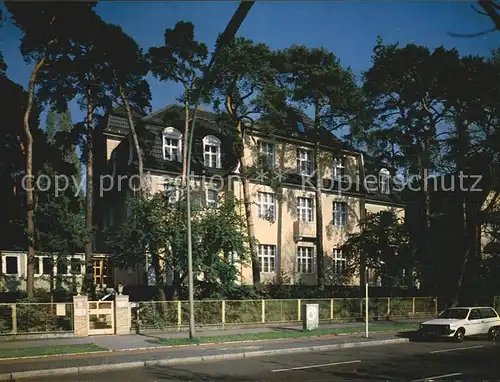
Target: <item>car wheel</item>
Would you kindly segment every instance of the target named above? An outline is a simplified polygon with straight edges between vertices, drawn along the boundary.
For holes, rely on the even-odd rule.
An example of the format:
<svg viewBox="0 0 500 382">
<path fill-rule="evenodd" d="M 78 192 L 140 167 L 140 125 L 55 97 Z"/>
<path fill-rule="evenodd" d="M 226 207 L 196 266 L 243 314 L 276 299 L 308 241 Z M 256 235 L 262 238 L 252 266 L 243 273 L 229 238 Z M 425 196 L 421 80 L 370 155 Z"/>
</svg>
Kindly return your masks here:
<svg viewBox="0 0 500 382">
<path fill-rule="evenodd" d="M 500 327 L 492 327 L 489 332 L 489 339 L 493 341 L 497 341 L 499 337 L 500 333 Z"/>
<path fill-rule="evenodd" d="M 465 335 L 465 329 L 463 328 L 459 328 L 456 333 L 454 337 L 454 340 L 457 342 L 463 342 Z"/>
</svg>

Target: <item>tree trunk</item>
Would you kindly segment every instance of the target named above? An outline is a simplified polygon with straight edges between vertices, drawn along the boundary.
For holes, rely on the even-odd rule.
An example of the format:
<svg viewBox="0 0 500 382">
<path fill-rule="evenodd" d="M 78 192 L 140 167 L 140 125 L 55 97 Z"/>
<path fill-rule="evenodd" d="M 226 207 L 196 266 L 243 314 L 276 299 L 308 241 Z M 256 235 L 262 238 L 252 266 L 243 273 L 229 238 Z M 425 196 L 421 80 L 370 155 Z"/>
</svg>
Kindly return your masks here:
<svg viewBox="0 0 500 382">
<path fill-rule="evenodd" d="M 316 254 L 317 284 L 320 291 L 324 291 L 325 287 L 324 262 L 323 227 L 322 200 L 322 175 L 319 166 L 319 162 L 318 158 L 319 154 L 319 142 L 316 140 L 314 151 L 314 166 L 316 183 L 315 181 L 315 198 L 316 236 Z"/>
<path fill-rule="evenodd" d="M 184 105 L 185 109 L 185 127 L 183 139 L 183 162 L 181 178 L 181 189 L 183 189 L 186 184 L 186 180 L 190 174 L 187 174 L 188 147 L 189 143 L 189 122 L 190 115 L 189 104 L 189 100 L 190 94 L 188 86 L 185 86 L 184 97 L 185 95 L 185 101 Z"/>
<path fill-rule="evenodd" d="M 93 295 L 93 264 L 92 260 L 93 254 L 93 149 L 93 106 L 90 87 L 87 91 L 87 132 L 86 136 L 87 140 L 86 155 L 86 188 L 85 211 L 85 224 L 88 231 L 88 236 L 85 243 L 85 257 L 86 267 L 84 289 L 88 294 Z"/>
<path fill-rule="evenodd" d="M 139 142 L 137 133 L 135 128 L 135 124 L 133 120 L 132 113 L 127 97 L 121 84 L 119 87 L 120 95 L 123 101 L 126 110 L 127 118 L 130 130 L 133 138 L 134 144 L 138 159 L 138 169 L 140 181 L 140 190 L 142 191 L 144 183 L 143 174 L 143 157 Z"/>
<path fill-rule="evenodd" d="M 321 126 L 319 118 L 320 102 L 318 99 L 315 106 L 315 114 L 314 119 L 315 129 L 317 133 L 313 155 L 313 169 L 315 172 L 315 200 L 316 234 L 316 262 L 317 284 L 320 291 L 324 291 L 325 287 L 324 257 L 323 228 L 322 199 L 322 174 L 319 161 L 320 152 L 319 151 L 319 130 Z"/>
<path fill-rule="evenodd" d="M 35 238 L 34 215 L 33 179 L 33 137 L 30 128 L 29 121 L 33 105 L 36 82 L 38 72 L 45 63 L 46 58 L 43 55 L 34 67 L 30 77 L 28 93 L 28 101 L 24 116 L 24 131 L 26 135 L 26 189 L 27 227 L 27 239 L 28 243 L 27 264 L 27 297 L 32 298 L 34 294 L 34 272 L 35 250 Z"/>
<path fill-rule="evenodd" d="M 260 276 L 261 270 L 259 258 L 255 241 L 255 233 L 253 220 L 252 205 L 249 181 L 247 170 L 246 160 L 244 152 L 244 135 L 241 120 L 236 118 L 235 111 L 233 108 L 231 97 L 227 95 L 225 104 L 228 114 L 235 120 L 237 133 L 236 152 L 240 165 L 240 172 L 241 182 L 243 186 L 243 194 L 246 222 L 247 234 L 249 238 L 249 247 L 251 255 L 253 284 L 255 288 L 260 288 Z"/>
<path fill-rule="evenodd" d="M 244 142 L 241 122 L 237 122 L 237 127 L 239 143 L 238 154 L 238 158 L 240 162 L 240 172 L 243 188 L 243 194 L 245 213 L 247 230 L 247 234 L 249 238 L 249 245 L 252 262 L 252 269 L 253 283 L 255 287 L 260 287 L 260 275 L 261 271 L 260 267 L 260 263 L 257 250 L 255 243 L 255 233 L 253 220 L 252 205 L 249 181 L 248 177 L 246 159 L 244 153 Z"/>
</svg>

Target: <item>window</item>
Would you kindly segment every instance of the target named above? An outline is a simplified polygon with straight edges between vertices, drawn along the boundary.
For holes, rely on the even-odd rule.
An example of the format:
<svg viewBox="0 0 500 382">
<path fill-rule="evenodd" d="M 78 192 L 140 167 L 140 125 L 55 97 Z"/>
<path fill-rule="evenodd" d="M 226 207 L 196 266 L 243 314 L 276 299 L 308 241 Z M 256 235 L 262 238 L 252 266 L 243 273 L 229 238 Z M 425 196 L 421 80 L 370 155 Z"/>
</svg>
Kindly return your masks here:
<svg viewBox="0 0 500 382">
<path fill-rule="evenodd" d="M 479 312 L 479 309 L 472 309 L 470 312 L 468 319 L 471 320 L 477 320 L 481 319 L 481 316 Z"/>
<path fill-rule="evenodd" d="M 339 157 L 337 157 L 333 159 L 333 179 L 339 181 L 340 181 L 343 175 L 345 175 L 345 158 Z"/>
<path fill-rule="evenodd" d="M 58 259 L 57 264 L 57 275 L 65 275 L 67 276 L 76 274 L 77 275 L 82 275 L 82 258 L 78 257 L 72 257 L 74 258 L 62 259 Z"/>
<path fill-rule="evenodd" d="M 311 198 L 299 197 L 297 199 L 297 216 L 299 221 L 308 222 L 313 222 L 314 220 L 313 209 L 313 199 Z"/>
<path fill-rule="evenodd" d="M 481 318 L 487 319 L 488 318 L 497 318 L 497 315 L 493 309 L 489 308 L 481 308 L 480 311 Z"/>
<path fill-rule="evenodd" d="M 216 205 L 218 202 L 218 192 L 217 190 L 209 189 L 207 191 L 206 201 L 207 199 L 207 204 L 212 204 Z"/>
<path fill-rule="evenodd" d="M 297 172 L 302 175 L 312 175 L 313 169 L 313 164 L 312 151 L 310 150 L 302 149 L 298 149 L 297 152 Z"/>
<path fill-rule="evenodd" d="M 203 141 L 204 159 L 204 165 L 207 167 L 217 168 L 221 168 L 221 141 L 215 136 L 211 135 L 204 137 Z"/>
<path fill-rule="evenodd" d="M 297 249 L 297 271 L 300 273 L 313 273 L 313 260 L 314 252 L 313 247 L 303 247 L 299 246 Z"/>
<path fill-rule="evenodd" d="M 333 205 L 333 220 L 334 226 L 341 227 L 345 226 L 346 225 L 347 217 L 347 204 L 344 202 L 334 202 Z"/>
<path fill-rule="evenodd" d="M 6 256 L 5 259 L 5 272 L 3 272 L 7 275 L 19 275 L 20 268 L 19 265 L 19 257 L 17 256 Z"/>
<path fill-rule="evenodd" d="M 262 192 L 258 192 L 259 208 L 259 217 L 263 219 L 270 220 L 275 220 L 275 206 L 276 202 L 275 195 L 271 193 Z"/>
<path fill-rule="evenodd" d="M 379 172 L 379 189 L 381 193 L 388 194 L 390 193 L 390 174 L 388 170 L 386 169 L 381 169 Z"/>
<path fill-rule="evenodd" d="M 44 256 L 35 256 L 34 269 L 34 274 L 37 275 L 51 275 L 53 271 L 53 265 L 52 260 L 50 257 Z"/>
<path fill-rule="evenodd" d="M 164 186 L 164 191 L 170 203 L 175 203 L 179 200 L 180 196 L 180 192 L 179 188 L 176 184 L 170 183 L 165 183 Z"/>
<path fill-rule="evenodd" d="M 341 249 L 337 248 L 333 250 L 333 269 L 335 274 L 338 275 L 342 275 L 346 269 L 347 261 Z"/>
<path fill-rule="evenodd" d="M 259 263 L 260 261 L 261 272 L 266 273 L 271 273 L 275 272 L 275 245 L 259 245 Z"/>
<path fill-rule="evenodd" d="M 171 127 L 169 127 L 164 130 L 162 138 L 163 140 L 163 156 L 165 160 L 174 161 L 182 161 L 182 134 L 177 130 Z"/>
<path fill-rule="evenodd" d="M 259 151 L 261 155 L 265 158 L 266 164 L 272 168 L 276 167 L 275 166 L 275 145 L 272 143 L 267 142 L 263 141 L 259 141 Z"/>
</svg>

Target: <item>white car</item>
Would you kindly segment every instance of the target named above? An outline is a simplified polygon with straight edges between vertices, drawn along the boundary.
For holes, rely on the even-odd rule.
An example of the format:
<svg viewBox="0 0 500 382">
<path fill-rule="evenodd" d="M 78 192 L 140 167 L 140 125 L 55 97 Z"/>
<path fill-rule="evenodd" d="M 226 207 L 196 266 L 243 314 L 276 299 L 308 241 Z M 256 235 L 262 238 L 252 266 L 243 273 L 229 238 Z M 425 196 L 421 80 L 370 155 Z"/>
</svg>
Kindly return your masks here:
<svg viewBox="0 0 500 382">
<path fill-rule="evenodd" d="M 447 309 L 440 313 L 436 319 L 423 322 L 420 326 L 419 331 L 422 337 L 451 337 L 458 342 L 462 342 L 466 336 L 488 335 L 493 339 L 499 334 L 500 328 L 500 318 L 497 312 L 492 307 L 458 307 Z"/>
</svg>

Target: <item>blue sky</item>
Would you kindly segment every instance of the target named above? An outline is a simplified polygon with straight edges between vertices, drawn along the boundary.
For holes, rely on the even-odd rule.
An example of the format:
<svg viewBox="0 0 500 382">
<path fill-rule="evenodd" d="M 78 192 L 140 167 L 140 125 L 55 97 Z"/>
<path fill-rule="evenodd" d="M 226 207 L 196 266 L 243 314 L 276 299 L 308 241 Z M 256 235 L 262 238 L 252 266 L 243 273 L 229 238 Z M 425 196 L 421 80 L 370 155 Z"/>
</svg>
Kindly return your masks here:
<svg viewBox="0 0 500 382">
<path fill-rule="evenodd" d="M 491 49 L 500 46 L 500 31 L 475 38 L 459 38 L 448 36 L 448 32 L 465 33 L 474 33 L 493 27 L 489 19 L 474 12 L 470 6 L 473 2 L 459 1 L 427 1 L 415 2 L 407 1 L 361 2 L 357 1 L 335 2 L 287 2 L 283 1 L 269 2 L 262 1 L 255 4 L 240 29 L 238 35 L 266 43 L 272 48 L 284 48 L 293 44 L 302 44 L 312 47 L 325 47 L 337 55 L 343 65 L 350 66 L 357 76 L 370 66 L 372 50 L 378 35 L 387 43 L 398 42 L 402 44 L 414 43 L 433 48 L 443 45 L 447 48 L 456 47 L 462 55 L 488 55 Z M 202 1 L 168 2 L 109 2 L 98 3 L 97 11 L 105 21 L 118 24 L 146 50 L 150 47 L 163 44 L 164 28 L 172 28 L 178 20 L 192 21 L 195 26 L 196 37 L 213 49 L 216 37 L 224 29 L 239 4 L 231 1 L 218 2 Z M 26 87 L 30 70 L 24 63 L 19 52 L 19 31 L 8 21 L 0 30 L 0 47 L 9 66 L 7 74 L 11 79 Z M 175 101 L 181 90 L 179 86 L 169 83 L 160 83 L 149 77 L 153 98 L 152 103 L 153 111 Z M 72 103 L 74 122 L 81 120 L 83 113 Z"/>
</svg>

